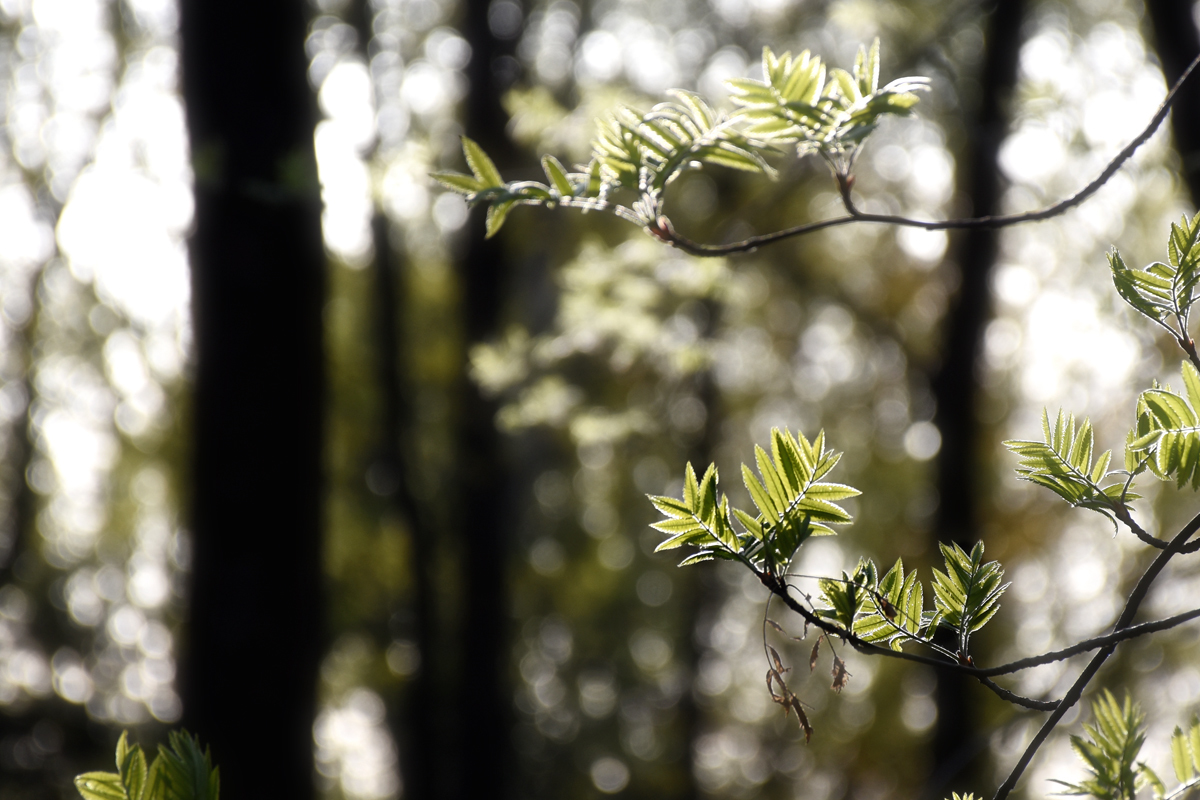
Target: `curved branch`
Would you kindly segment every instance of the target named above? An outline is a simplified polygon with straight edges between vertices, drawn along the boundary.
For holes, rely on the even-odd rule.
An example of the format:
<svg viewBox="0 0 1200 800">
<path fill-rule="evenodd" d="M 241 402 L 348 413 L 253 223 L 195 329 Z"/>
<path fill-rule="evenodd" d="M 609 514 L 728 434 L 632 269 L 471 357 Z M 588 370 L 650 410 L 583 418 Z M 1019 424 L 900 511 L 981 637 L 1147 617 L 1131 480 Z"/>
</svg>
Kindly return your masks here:
<svg viewBox="0 0 1200 800">
<path fill-rule="evenodd" d="M 1116 648 L 1116 641 L 1102 647 L 1084 669 L 1036 734 L 995 794 L 992 800 L 1006 800 L 1034 756 L 1068 710 L 1078 701 L 1096 673 Z M 1128 627 L 1154 581 L 1174 555 L 1181 552 L 1188 540 L 1200 527 L 1200 515 L 1197 515 L 1173 538 L 1165 549 L 1161 551 L 1141 577 L 1131 593 L 1122 612 L 1114 626 L 1114 632 L 1119 632 Z"/>
<path fill-rule="evenodd" d="M 1176 81 L 1144 130 L 1116 155 L 1098 176 L 1074 195 L 1044 209 L 1023 213 L 937 221 L 912 219 L 904 216 L 866 213 L 855 208 L 850 195 L 850 180 L 839 179 L 842 200 L 848 215 L 805 224 L 723 245 L 712 245 L 695 242 L 677 233 L 660 218 L 653 233 L 659 238 L 694 256 L 720 256 L 750 251 L 767 244 L 837 226 L 858 222 L 866 222 L 934 230 L 973 229 L 992 229 L 1052 218 L 1084 202 L 1111 178 L 1142 144 L 1152 136 L 1165 118 L 1179 90 L 1200 64 L 1199 55 Z"/>
</svg>

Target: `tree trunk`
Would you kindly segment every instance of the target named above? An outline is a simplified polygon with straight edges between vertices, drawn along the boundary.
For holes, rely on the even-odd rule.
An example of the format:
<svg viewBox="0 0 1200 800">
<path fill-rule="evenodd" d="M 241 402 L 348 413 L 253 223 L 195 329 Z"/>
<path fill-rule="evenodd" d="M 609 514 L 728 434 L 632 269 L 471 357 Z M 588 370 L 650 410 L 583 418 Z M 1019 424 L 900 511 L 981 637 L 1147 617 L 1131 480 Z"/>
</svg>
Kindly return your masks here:
<svg viewBox="0 0 1200 800">
<path fill-rule="evenodd" d="M 1146 7 L 1152 28 L 1154 42 L 1167 84 L 1174 84 L 1200 52 L 1200 38 L 1193 13 L 1193 3 L 1185 0 L 1147 0 Z M 1182 163 L 1183 176 L 1194 204 L 1200 201 L 1200 76 L 1193 76 L 1180 90 L 1174 103 L 1171 115 L 1172 129 L 1176 148 Z"/>
<path fill-rule="evenodd" d="M 306 5 L 299 0 L 265 0 L 249 4 L 228 0 L 184 0 L 181 7 L 183 90 L 195 169 L 196 227 L 190 244 L 196 357 L 192 521 L 194 555 L 188 639 L 182 679 L 186 726 L 210 746 L 221 770 L 223 794 L 227 799 L 276 797 L 300 800 L 313 797 L 312 727 L 323 624 L 320 558 L 323 359 L 321 318 L 325 267 L 313 141 L 317 111 L 306 77 Z"/>
<path fill-rule="evenodd" d="M 465 613 L 459 633 L 459 681 L 464 690 L 457 701 L 456 716 L 462 754 L 468 754 L 473 764 L 459 776 L 452 794 L 465 798 L 494 797 L 501 800 L 512 794 L 512 688 L 509 681 L 509 608 L 506 579 L 515 505 L 512 501 L 512 478 L 505 465 L 501 438 L 495 426 L 496 405 L 468 377 L 465 361 L 462 368 L 458 431 L 459 497 L 463 499 L 456 509 L 457 539 L 463 547 L 464 563 Z M 498 40 L 487 26 L 489 0 L 466 0 L 461 32 L 472 48 L 472 57 L 466 71 L 470 86 L 464 109 L 464 131 L 492 156 L 502 171 L 514 161 L 514 149 L 506 136 L 507 115 L 499 102 L 506 87 L 499 85 L 494 67 L 498 59 L 509 54 L 512 44 Z M 504 305 L 504 289 L 512 268 L 498 239 L 485 240 L 482 223 L 472 223 L 468 245 L 459 265 L 464 335 L 467 348 L 492 338 L 498 330 Z"/>
<path fill-rule="evenodd" d="M 990 283 L 1000 232 L 978 229 L 964 233 L 957 249 L 962 282 L 946 319 L 942 363 L 931 381 L 936 403 L 935 420 L 943 442 L 936 462 L 939 503 L 934 529 L 938 542 L 956 543 L 968 550 L 978 538 L 978 426 L 976 412 L 979 396 L 977 373 L 984 330 L 991 313 Z M 1008 124 L 1007 104 L 1016 83 L 1024 3 L 1020 0 L 1002 0 L 996 3 L 989 23 L 976 114 L 968 130 L 972 140 L 960 163 L 960 189 L 970 198 L 972 216 L 998 213 L 1002 190 L 997 158 Z M 943 797 L 953 790 L 966 792 L 975 763 L 986 747 L 973 712 L 970 685 L 962 676 L 943 672 L 938 677 L 936 696 L 938 715 L 934 738 L 934 771 L 926 795 Z"/>
</svg>

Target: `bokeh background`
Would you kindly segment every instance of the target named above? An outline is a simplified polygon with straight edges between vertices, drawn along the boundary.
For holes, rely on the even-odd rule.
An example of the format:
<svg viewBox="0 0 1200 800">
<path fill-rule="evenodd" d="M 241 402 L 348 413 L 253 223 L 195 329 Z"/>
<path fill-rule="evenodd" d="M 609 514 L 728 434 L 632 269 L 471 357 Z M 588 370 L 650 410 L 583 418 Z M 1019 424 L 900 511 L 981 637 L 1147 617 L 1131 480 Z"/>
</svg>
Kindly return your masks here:
<svg viewBox="0 0 1200 800">
<path fill-rule="evenodd" d="M 258 8 L 162 0 L 0 0 L 0 798 L 71 798 L 73 774 L 109 765 L 120 730 L 150 745 L 185 723 L 212 744 L 227 798 L 287 796 L 378 800 L 440 798 L 942 798 L 954 790 L 990 794 L 1040 719 L 918 666 L 869 659 L 841 649 L 853 678 L 840 696 L 829 690 L 827 653 L 809 676 L 808 649 L 771 633 L 816 728 L 811 744 L 766 693 L 762 647 L 765 589 L 728 563 L 676 570 L 674 554 L 656 555 L 647 493 L 678 493 L 685 462 L 717 463 L 736 497 L 738 466 L 775 425 L 826 435 L 844 455 L 838 478 L 863 489 L 852 528 L 805 545 L 796 571 L 835 576 L 865 555 L 930 572 L 940 541 L 983 541 L 1013 582 L 1001 612 L 979 638 L 977 662 L 1032 655 L 1103 631 L 1147 554 L 1129 535 L 1014 478 L 1003 438 L 1036 438 L 1043 406 L 1092 417 L 1103 449 L 1122 445 L 1138 389 L 1178 375 L 1178 353 L 1119 303 L 1103 255 L 1117 244 L 1131 265 L 1163 257 L 1168 222 L 1195 208 L 1200 96 L 1185 95 L 1172 121 L 1087 203 L 1051 221 L 972 236 L 849 225 L 728 259 L 690 258 L 609 217 L 518 208 L 498 238 L 483 242 L 481 214 L 428 179 L 434 169 L 464 169 L 458 135 L 480 140 L 508 178 L 537 177 L 540 154 L 586 163 L 595 119 L 618 102 L 645 110 L 676 86 L 725 104 L 723 80 L 758 75 L 760 49 L 809 50 L 846 67 L 860 44 L 881 38 L 884 81 L 911 73 L 933 78 L 913 118 L 885 123 L 857 163 L 861 208 L 933 218 L 1037 208 L 1076 191 L 1145 124 L 1198 44 L 1191 2 L 1004 0 L 320 0 Z M 291 302 L 292 249 L 317 239 L 302 230 L 255 254 L 268 279 L 243 287 L 263 325 L 240 329 L 217 291 L 191 304 L 206 269 L 205 210 L 221 206 L 219 152 L 189 142 L 202 102 L 184 90 L 182 52 L 193 75 L 222 68 L 188 26 L 206 6 L 220 12 L 230 64 L 281 48 L 311 112 L 280 121 L 313 146 L 297 163 L 315 165 L 321 206 L 314 313 L 300 321 L 316 343 L 311 398 L 280 389 L 243 400 L 264 420 L 310 401 L 320 414 L 294 436 L 320 465 L 320 480 L 292 482 L 293 457 L 257 453 L 254 435 L 225 441 L 196 385 L 214 380 L 239 404 L 238 375 L 204 365 L 206 341 L 221 329 L 245 349 L 281 354 L 308 341 L 271 316 Z M 836 189 L 820 163 L 781 157 L 779 182 L 716 170 L 686 174 L 667 195 L 675 226 L 700 241 L 728 241 L 838 212 Z M 1128 687 L 1149 712 L 1148 762 L 1166 770 L 1165 738 L 1200 702 L 1200 651 L 1194 626 L 1123 646 L 1101 679 Z M 1080 775 L 1065 738 L 1075 711 L 1021 784 L 1026 798 Z M 1200 591 L 1195 559 L 1175 565 L 1147 603 L 1154 618 L 1188 609 Z M 1139 517 L 1149 530 L 1167 530 L 1195 509 L 1195 497 L 1149 487 Z M 237 473 L 247 511 L 211 520 L 205 487 Z M 1073 677 L 1071 663 L 1038 668 L 1012 683 L 1026 695 L 1059 692 Z M 222 645 L 219 632 L 241 626 L 260 647 Z M 296 511 L 311 522 L 312 537 L 280 521 Z M 771 616 L 798 637 L 803 627 L 774 608 Z M 204 683 L 220 667 L 226 689 Z"/>
</svg>

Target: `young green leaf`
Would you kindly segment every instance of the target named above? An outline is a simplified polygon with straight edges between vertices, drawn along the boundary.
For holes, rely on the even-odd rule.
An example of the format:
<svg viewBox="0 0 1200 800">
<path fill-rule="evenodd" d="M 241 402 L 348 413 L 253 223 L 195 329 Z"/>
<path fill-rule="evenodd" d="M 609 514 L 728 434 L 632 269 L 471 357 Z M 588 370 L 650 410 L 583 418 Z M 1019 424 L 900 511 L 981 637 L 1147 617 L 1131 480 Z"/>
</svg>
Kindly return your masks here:
<svg viewBox="0 0 1200 800">
<path fill-rule="evenodd" d="M 155 795 L 155 800 L 219 800 L 219 768 L 213 767 L 208 750 L 201 748 L 199 741 L 185 732 L 174 731 L 169 734 L 167 745 L 160 745 L 159 752 L 152 769 Z"/>
<path fill-rule="evenodd" d="M 1190 338 L 1188 334 L 1190 310 L 1196 299 L 1197 285 L 1200 281 L 1200 213 L 1191 219 L 1184 217 L 1179 224 L 1172 224 L 1168 242 L 1167 262 L 1154 262 L 1142 270 L 1129 269 L 1116 249 L 1107 255 L 1114 283 L 1121 297 L 1135 310 L 1170 332 L 1182 343 Z"/>
<path fill-rule="evenodd" d="M 1079 784 L 1055 780 L 1066 789 L 1061 794 L 1076 795 L 1089 795 L 1099 800 L 1134 800 L 1141 770 L 1136 760 L 1144 741 L 1144 715 L 1127 695 L 1120 705 L 1106 688 L 1103 693 L 1092 705 L 1094 724 L 1084 726 L 1088 738 L 1072 735 L 1071 740 L 1072 747 L 1085 764 L 1090 777 Z"/>
<path fill-rule="evenodd" d="M 1142 457 L 1143 462 L 1155 476 L 1163 480 L 1175 480 L 1179 487 L 1191 482 L 1193 489 L 1200 487 L 1200 375 L 1190 362 L 1184 361 L 1181 366 L 1185 395 L 1175 394 L 1169 387 L 1155 388 L 1143 392 L 1138 401 L 1138 424 L 1126 447 L 1135 458 Z"/>
<path fill-rule="evenodd" d="M 699 548 L 699 552 L 686 558 L 679 566 L 688 565 L 717 558 L 737 559 L 743 555 L 747 542 L 736 534 L 730 522 L 730 512 L 727 498 L 719 495 L 718 486 L 719 480 L 715 465 L 710 465 L 702 479 L 698 481 L 691 463 L 686 466 L 683 497 L 679 499 L 659 496 L 649 496 L 650 501 L 668 518 L 650 525 L 669 537 L 656 547 L 656 552 L 690 545 Z"/>
<path fill-rule="evenodd" d="M 755 449 L 758 477 L 746 464 L 742 466 L 743 480 L 759 513 L 750 524 L 743 519 L 743 525 L 764 543 L 763 554 L 772 568 L 788 563 L 799 546 L 811 535 L 826 535 L 834 532 L 830 525 L 849 523 L 852 517 L 837 502 L 860 494 L 859 490 L 846 485 L 819 481 L 840 461 L 840 454 L 825 448 L 823 431 L 810 443 L 801 433 L 794 436 L 788 431 L 776 428 L 771 431 L 771 456 L 759 446 Z"/>
<path fill-rule="evenodd" d="M 480 146 L 469 137 L 461 137 L 465 159 L 472 172 L 484 188 L 503 187 L 504 182 L 498 170 L 490 158 Z"/>
<path fill-rule="evenodd" d="M 871 612 L 855 620 L 853 632 L 866 641 L 887 643 L 893 650 L 901 650 L 905 641 L 922 640 L 921 634 L 923 627 L 923 589 L 915 571 L 905 574 L 902 560 L 898 559 L 891 569 L 880 580 L 876 590 L 869 593 L 867 608 Z"/>
<path fill-rule="evenodd" d="M 1115 523 L 1114 514 L 1120 503 L 1137 499 L 1137 495 L 1127 492 L 1125 480 L 1106 483 L 1112 453 L 1105 450 L 1093 464 L 1093 431 L 1090 421 L 1086 418 L 1077 427 L 1075 417 L 1060 410 L 1052 428 L 1047 411 L 1042 412 L 1044 441 L 1007 440 L 1003 444 L 1020 458 L 1017 471 L 1019 478 L 1048 488 L 1073 505 L 1101 513 Z"/>
<path fill-rule="evenodd" d="M 968 647 L 970 634 L 982 628 L 999 609 L 999 599 L 1009 584 L 1002 584 L 1003 571 L 998 562 L 983 562 L 984 545 L 980 542 L 976 544 L 969 555 L 956 544 L 939 543 L 947 571 L 934 570 L 933 592 L 935 605 L 940 624 L 953 629 L 958 637 L 960 653 L 965 658 L 969 653 Z"/>
<path fill-rule="evenodd" d="M 543 169 L 555 190 L 562 196 L 567 197 L 573 196 L 575 192 L 574 186 L 570 180 L 566 171 L 559 161 L 551 155 L 545 155 L 542 160 Z"/>
<path fill-rule="evenodd" d="M 740 115 L 748 122 L 747 133 L 764 140 L 796 143 L 799 155 L 817 152 L 841 173 L 847 173 L 860 144 L 886 114 L 907 115 L 918 100 L 916 92 L 928 89 L 928 79 L 916 77 L 898 79 L 879 89 L 879 43 L 877 38 L 870 49 L 860 48 L 853 73 L 835 69 L 827 73 L 820 59 L 805 51 L 794 57 L 789 51 L 777 57 L 768 47 L 763 52 L 763 81 L 736 79 L 728 82 L 732 101 L 740 107 Z"/>
</svg>

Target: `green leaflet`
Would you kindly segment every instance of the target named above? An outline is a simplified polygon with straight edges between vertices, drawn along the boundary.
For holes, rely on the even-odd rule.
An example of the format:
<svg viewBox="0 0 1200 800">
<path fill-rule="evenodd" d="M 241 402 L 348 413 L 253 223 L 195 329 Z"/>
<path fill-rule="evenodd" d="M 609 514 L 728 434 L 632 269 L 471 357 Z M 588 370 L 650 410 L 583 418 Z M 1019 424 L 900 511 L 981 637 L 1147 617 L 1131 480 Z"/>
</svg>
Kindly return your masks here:
<svg viewBox="0 0 1200 800">
<path fill-rule="evenodd" d="M 690 462 L 686 468 L 683 499 L 655 496 L 648 497 L 656 508 L 669 518 L 652 524 L 653 528 L 668 535 L 668 539 L 656 546 L 656 552 L 691 545 L 699 548 L 699 552 L 687 558 L 680 566 L 716 558 L 736 559 L 742 552 L 743 542 L 734 531 L 730 522 L 728 500 L 718 493 L 718 475 L 715 465 L 711 465 L 699 482 Z"/>
<path fill-rule="evenodd" d="M 934 568 L 933 592 L 936 611 L 929 624 L 931 630 L 939 624 L 954 630 L 958 636 L 960 654 L 965 657 L 969 654 L 968 646 L 970 634 L 982 628 L 999 609 L 999 598 L 1010 584 L 1002 584 L 1003 571 L 998 562 L 983 562 L 984 545 L 979 541 L 969 555 L 956 544 L 939 543 L 946 567 L 945 573 Z"/>
<path fill-rule="evenodd" d="M 1200 375 L 1190 362 L 1184 361 L 1181 367 L 1185 395 L 1176 394 L 1167 387 L 1156 387 L 1142 393 L 1137 404 L 1137 426 L 1128 439 L 1127 450 L 1131 455 L 1130 459 L 1145 467 L 1161 480 L 1175 480 L 1180 487 L 1190 483 L 1193 489 L 1200 487 L 1200 416 L 1197 411 L 1200 407 Z"/>
<path fill-rule="evenodd" d="M 657 196 L 677 175 L 693 166 L 706 163 L 766 174 L 773 178 L 775 173 L 763 156 L 763 148 L 736 127 L 737 119 L 727 118 L 702 100 L 697 94 L 673 89 L 669 94 L 675 99 L 656 105 L 644 116 L 628 108 L 618 108 L 603 121 L 593 145 L 593 157 L 612 184 L 635 190 L 644 196 Z"/>
<path fill-rule="evenodd" d="M 830 525 L 848 523 L 852 518 L 837 502 L 860 494 L 858 490 L 841 484 L 820 481 L 839 461 L 841 455 L 825 448 L 823 431 L 810 443 L 803 435 L 772 429 L 771 454 L 756 446 L 757 477 L 747 465 L 742 466 L 743 479 L 759 513 L 729 507 L 728 499 L 719 493 L 716 467 L 711 465 L 699 481 L 690 463 L 685 471 L 683 498 L 649 496 L 652 503 L 667 518 L 651 525 L 669 537 L 656 550 L 673 549 L 687 544 L 701 549 L 683 564 L 714 558 L 738 559 L 749 565 L 764 565 L 770 572 L 786 566 L 799 546 L 810 536 L 834 533 Z M 741 525 L 741 533 L 733 527 L 733 519 Z"/>
<path fill-rule="evenodd" d="M 213 767 L 207 750 L 202 750 L 198 741 L 184 732 L 171 732 L 168 746 L 160 746 L 158 755 L 149 766 L 140 745 L 129 745 L 127 733 L 122 733 L 116 748 L 117 773 L 91 772 L 79 775 L 75 780 L 76 787 L 85 800 L 219 800 L 219 770 Z"/>
<path fill-rule="evenodd" d="M 1144 728 L 1145 716 L 1127 695 L 1122 703 L 1118 703 L 1106 688 L 1103 693 L 1092 705 L 1094 724 L 1083 726 L 1089 738 L 1072 735 L 1071 740 L 1072 748 L 1085 764 L 1089 777 L 1081 783 L 1073 784 L 1062 781 L 1054 781 L 1064 787 L 1062 794 L 1077 795 L 1089 795 L 1100 800 L 1134 800 L 1137 787 L 1145 778 L 1153 783 L 1158 777 L 1142 776 L 1147 769 L 1136 761 L 1145 739 Z"/>
<path fill-rule="evenodd" d="M 879 582 L 874 592 L 869 593 L 867 607 L 869 613 L 855 620 L 852 631 L 865 641 L 885 643 L 895 650 L 901 650 L 905 641 L 922 639 L 923 623 L 923 589 L 915 570 L 905 575 L 902 559 L 898 560 Z"/>
<path fill-rule="evenodd" d="M 1187 341 L 1190 310 L 1196 299 L 1197 285 L 1200 281 L 1200 213 L 1190 220 L 1184 217 L 1179 224 L 1172 224 L 1168 244 L 1167 262 L 1155 262 L 1141 270 L 1129 269 L 1116 249 L 1107 254 L 1117 292 L 1135 310 L 1170 332 L 1181 342 Z"/>
<path fill-rule="evenodd" d="M 1094 435 L 1090 421 L 1086 418 L 1077 426 L 1075 416 L 1060 410 L 1052 427 L 1047 411 L 1043 409 L 1043 441 L 1019 440 L 1004 441 L 1004 445 L 1019 457 L 1017 472 L 1020 479 L 1032 482 L 1050 489 L 1071 504 L 1101 513 L 1115 523 L 1114 513 L 1120 503 L 1136 499 L 1138 495 L 1125 491 L 1125 481 L 1105 482 L 1111 474 L 1108 470 L 1112 451 L 1105 451 L 1093 462 Z"/>
<path fill-rule="evenodd" d="M 794 57 L 788 51 L 777 57 L 768 47 L 763 51 L 763 82 L 746 79 L 728 81 L 732 101 L 741 108 L 741 115 L 750 123 L 746 133 L 770 141 L 795 142 L 800 156 L 816 151 L 843 173 L 847 172 L 858 146 L 886 114 L 907 115 L 919 99 L 914 92 L 928 90 L 928 79 L 920 77 L 901 78 L 879 88 L 879 42 L 876 38 L 870 49 L 860 48 L 852 73 L 837 69 L 827 72 L 820 59 L 805 51 Z"/>
</svg>

